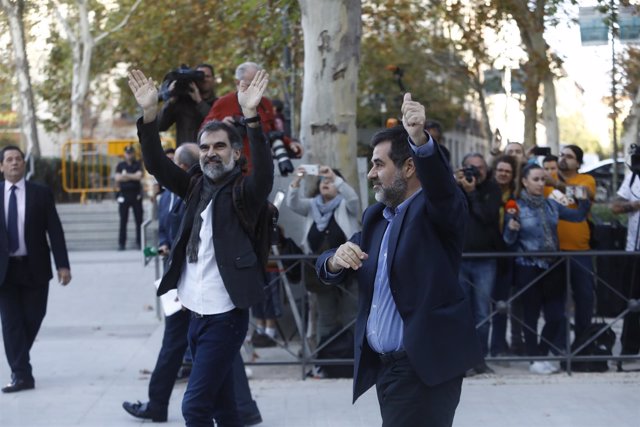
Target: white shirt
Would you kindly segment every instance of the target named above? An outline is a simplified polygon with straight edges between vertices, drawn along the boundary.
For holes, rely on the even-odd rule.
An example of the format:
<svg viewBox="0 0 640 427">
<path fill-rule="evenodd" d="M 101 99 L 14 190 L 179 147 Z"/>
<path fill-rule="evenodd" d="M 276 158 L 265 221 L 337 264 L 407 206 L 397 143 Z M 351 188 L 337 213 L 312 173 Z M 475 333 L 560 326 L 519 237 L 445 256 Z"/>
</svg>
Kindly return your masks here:
<svg viewBox="0 0 640 427">
<path fill-rule="evenodd" d="M 14 184 L 8 181 L 5 181 L 4 186 L 4 202 L 5 222 L 5 226 L 8 227 L 8 221 L 9 199 L 11 195 L 11 187 L 15 185 L 17 187 L 15 191 L 17 201 L 18 219 L 18 226 L 19 246 L 16 252 L 10 254 L 10 256 L 26 256 L 27 252 L 24 231 L 25 233 L 25 228 L 26 192 L 26 182 L 23 177 L 21 180 Z"/>
<path fill-rule="evenodd" d="M 233 310 L 235 307 L 225 287 L 217 265 L 213 243 L 212 216 L 212 202 L 201 212 L 202 224 L 199 234 L 200 240 L 198 251 L 198 259 L 196 263 L 190 263 L 186 260 L 177 286 L 179 299 L 184 306 L 195 313 L 208 315 L 224 313 Z"/>
<path fill-rule="evenodd" d="M 631 202 L 640 200 L 640 176 L 636 176 L 632 188 L 630 185 L 632 174 L 627 174 L 617 193 L 621 197 Z M 628 229 L 626 247 L 626 251 L 633 251 L 636 244 L 640 245 L 640 243 L 636 242 L 636 238 L 640 240 L 638 236 L 638 228 L 640 220 L 640 211 L 636 211 L 629 214 L 628 219 Z"/>
</svg>

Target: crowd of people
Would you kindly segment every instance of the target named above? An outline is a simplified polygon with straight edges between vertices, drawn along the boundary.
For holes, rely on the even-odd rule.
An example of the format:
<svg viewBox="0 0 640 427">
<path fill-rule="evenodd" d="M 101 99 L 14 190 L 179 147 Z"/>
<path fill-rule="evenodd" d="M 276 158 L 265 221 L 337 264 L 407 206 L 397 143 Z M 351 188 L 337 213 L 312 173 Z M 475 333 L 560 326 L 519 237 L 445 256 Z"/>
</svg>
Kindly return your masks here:
<svg viewBox="0 0 640 427">
<path fill-rule="evenodd" d="M 294 168 L 274 156 L 282 175 L 293 172 L 285 198 L 286 207 L 303 218 L 303 237 L 296 243 L 285 237 L 287 224 L 281 224 L 276 237 L 279 247 L 299 247 L 290 253 L 319 255 L 315 271 L 307 267 L 304 280 L 314 314 L 308 328 L 316 345 L 348 330 L 354 337 L 354 400 L 375 383 L 384 425 L 419 425 L 419 420 L 432 419 L 436 425 L 451 426 L 464 376 L 493 372 L 485 360 L 489 356 L 519 355 L 532 357 L 529 368 L 535 375 L 559 372 L 560 364 L 532 359 L 563 352 L 568 338 L 577 339 L 590 327 L 594 311 L 594 272 L 592 256 L 582 254 L 592 248 L 590 212 L 596 189 L 594 178 L 578 172 L 585 154 L 576 144 L 563 147 L 557 155 L 524 149 L 521 143 L 494 141 L 488 157 L 478 151 L 465 155 L 460 165 L 451 165 L 439 123 L 426 120 L 425 108 L 406 93 L 402 107 L 402 125 L 380 131 L 373 137 L 370 179 L 378 203 L 363 212 L 358 194 L 331 165 L 318 165 L 312 177 L 307 167 Z M 213 67 L 204 63 L 197 67 L 206 77 L 189 85 L 186 93 L 173 96 L 171 83 L 161 108 L 156 84 L 137 69 L 129 74 L 129 85 L 143 113 L 137 124 L 144 166 L 158 181 L 159 254 L 163 257 L 165 271 L 157 295 L 175 289 L 184 309 L 166 317 L 162 344 L 149 386 L 148 401 L 124 402 L 123 409 L 136 418 L 166 421 L 170 394 L 182 368 L 189 367 L 189 380 L 181 408 L 187 425 L 255 425 L 263 420 L 252 397 L 239 348 L 249 339 L 258 347 L 277 343 L 277 319 L 281 314 L 278 265 L 262 265 L 256 232 L 275 179 L 272 147 L 277 140 L 292 159 L 303 156 L 303 146 L 285 134 L 281 114 L 264 95 L 269 76 L 255 63 L 245 62 L 236 69 L 236 90 L 216 99 Z M 0 309 L 6 351 L 13 375 L 3 393 L 35 388 L 28 356 L 45 308 L 18 311 L 14 301 L 33 299 L 45 306 L 50 273 L 37 278 L 39 293 L 27 294 L 18 286 L 33 279 L 26 271 L 41 253 L 38 242 L 25 241 L 25 196 L 14 197 L 24 186 L 24 154 L 14 147 L 3 149 L 1 167 L 10 186 L 4 184 L 5 235 L 0 273 Z M 137 220 L 136 245 L 140 244 L 142 162 L 135 161 L 135 149 L 128 147 L 116 173 L 121 219 L 119 250 L 126 247 L 126 223 L 130 206 Z M 629 215 L 627 251 L 639 250 L 640 179 L 623 181 L 611 210 Z M 40 209 L 49 216 L 37 234 L 50 237 L 61 282 L 66 285 L 71 278 L 62 233 L 53 205 Z M 640 351 L 640 323 L 637 312 L 625 318 L 623 354 Z M 163 151 L 158 133 L 176 123 L 177 150 Z M 628 295 L 638 297 L 637 263 L 631 263 Z M 572 329 L 565 328 L 568 299 L 573 305 Z M 257 321 L 254 335 L 249 334 L 249 310 Z M 566 262 L 570 263 L 569 287 L 565 282 Z M 408 398 L 401 402 L 390 398 L 391 392 Z M 541 310 L 545 317 L 539 333 Z M 553 255 L 562 250 L 568 257 Z"/>
</svg>

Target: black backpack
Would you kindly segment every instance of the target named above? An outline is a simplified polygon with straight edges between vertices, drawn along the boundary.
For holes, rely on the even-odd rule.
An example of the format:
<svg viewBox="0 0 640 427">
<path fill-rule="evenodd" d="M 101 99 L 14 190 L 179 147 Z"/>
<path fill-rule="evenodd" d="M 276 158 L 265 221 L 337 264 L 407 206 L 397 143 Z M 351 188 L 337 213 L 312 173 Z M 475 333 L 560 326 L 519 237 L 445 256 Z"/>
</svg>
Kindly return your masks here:
<svg viewBox="0 0 640 427">
<path fill-rule="evenodd" d="M 616 334 L 612 329 L 603 322 L 594 322 L 581 333 L 572 344 L 572 351 L 578 348 L 591 339 L 603 328 L 607 326 L 606 330 L 577 353 L 578 356 L 611 356 L 613 347 L 616 339 Z M 601 361 L 576 361 L 572 363 L 572 370 L 579 372 L 604 372 L 609 369 L 607 360 Z"/>
<path fill-rule="evenodd" d="M 271 246 L 278 243 L 278 225 L 279 213 L 277 207 L 267 200 L 258 210 L 250 211 L 244 204 L 243 190 L 242 181 L 245 177 L 241 174 L 234 182 L 232 192 L 232 196 L 234 209 L 242 227 L 251 240 L 259 262 L 265 271 L 268 262 Z"/>
</svg>

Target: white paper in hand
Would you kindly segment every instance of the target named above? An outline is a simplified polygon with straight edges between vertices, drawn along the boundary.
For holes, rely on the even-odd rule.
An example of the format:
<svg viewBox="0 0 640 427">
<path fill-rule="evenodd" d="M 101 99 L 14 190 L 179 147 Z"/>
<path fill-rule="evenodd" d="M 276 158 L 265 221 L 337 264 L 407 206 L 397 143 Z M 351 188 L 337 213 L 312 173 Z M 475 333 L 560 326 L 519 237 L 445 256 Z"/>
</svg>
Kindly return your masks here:
<svg viewBox="0 0 640 427">
<path fill-rule="evenodd" d="M 182 305 L 178 297 L 177 293 L 177 289 L 172 289 L 161 296 L 160 299 L 163 310 L 165 316 L 170 316 L 176 313 L 182 309 Z M 157 279 L 154 283 L 156 290 L 158 288 L 162 279 Z"/>
</svg>

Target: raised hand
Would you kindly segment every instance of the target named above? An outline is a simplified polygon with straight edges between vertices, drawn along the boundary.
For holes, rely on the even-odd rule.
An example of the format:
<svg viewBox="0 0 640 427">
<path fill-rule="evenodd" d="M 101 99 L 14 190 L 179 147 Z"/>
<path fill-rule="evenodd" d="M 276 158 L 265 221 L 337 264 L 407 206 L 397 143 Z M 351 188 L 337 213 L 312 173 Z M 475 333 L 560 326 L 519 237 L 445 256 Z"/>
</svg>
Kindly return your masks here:
<svg viewBox="0 0 640 427">
<path fill-rule="evenodd" d="M 404 95 L 403 103 L 401 108 L 402 116 L 402 122 L 405 129 L 413 141 L 417 145 L 422 145 L 428 141 L 424 132 L 424 126 L 426 119 L 426 115 L 424 105 L 412 100 L 410 92 Z"/>
<path fill-rule="evenodd" d="M 154 120 L 157 114 L 158 96 L 158 91 L 155 84 L 151 78 L 147 78 L 141 70 L 131 70 L 128 75 L 128 84 L 139 106 L 143 109 L 144 117 L 144 122 L 147 123 Z"/>
<path fill-rule="evenodd" d="M 268 74 L 263 70 L 259 70 L 254 77 L 250 85 L 243 81 L 240 84 L 239 90 L 237 95 L 239 103 L 243 111 L 243 115 L 246 117 L 252 117 L 256 115 L 256 110 L 262 98 L 268 83 Z"/>
</svg>

